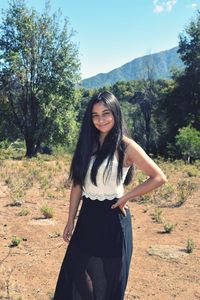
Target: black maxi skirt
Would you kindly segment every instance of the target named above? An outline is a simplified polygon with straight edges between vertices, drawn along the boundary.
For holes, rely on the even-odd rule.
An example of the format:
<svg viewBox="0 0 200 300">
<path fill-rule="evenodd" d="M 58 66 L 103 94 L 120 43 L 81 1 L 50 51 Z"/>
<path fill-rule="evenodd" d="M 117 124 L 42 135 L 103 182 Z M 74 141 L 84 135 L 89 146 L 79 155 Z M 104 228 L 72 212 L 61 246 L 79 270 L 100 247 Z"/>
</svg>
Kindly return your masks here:
<svg viewBox="0 0 200 300">
<path fill-rule="evenodd" d="M 58 278 L 54 296 L 54 300 L 123 300 L 127 283 L 132 253 L 132 231 L 130 211 L 126 208 L 126 216 L 124 216 L 119 208 L 111 209 L 111 207 L 118 199 L 99 201 L 83 197 L 82 205 L 74 231 L 66 252 L 60 271 Z"/>
</svg>

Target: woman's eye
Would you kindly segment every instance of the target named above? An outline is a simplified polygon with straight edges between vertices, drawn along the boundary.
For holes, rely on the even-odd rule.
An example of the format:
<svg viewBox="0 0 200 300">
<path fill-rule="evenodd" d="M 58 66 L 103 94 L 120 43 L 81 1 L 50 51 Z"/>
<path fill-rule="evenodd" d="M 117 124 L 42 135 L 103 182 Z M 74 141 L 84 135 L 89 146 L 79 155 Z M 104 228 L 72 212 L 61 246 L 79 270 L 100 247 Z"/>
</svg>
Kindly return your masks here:
<svg viewBox="0 0 200 300">
<path fill-rule="evenodd" d="M 103 116 L 107 116 L 111 114 L 110 112 L 105 112 L 103 115 Z"/>
</svg>

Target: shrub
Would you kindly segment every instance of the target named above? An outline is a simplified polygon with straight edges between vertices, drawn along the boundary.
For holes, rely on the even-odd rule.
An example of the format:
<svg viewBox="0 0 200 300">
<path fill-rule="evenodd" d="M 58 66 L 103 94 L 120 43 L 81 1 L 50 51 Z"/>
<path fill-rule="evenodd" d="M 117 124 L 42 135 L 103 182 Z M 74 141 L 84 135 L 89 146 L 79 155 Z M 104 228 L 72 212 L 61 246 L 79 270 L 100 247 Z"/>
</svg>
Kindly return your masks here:
<svg viewBox="0 0 200 300">
<path fill-rule="evenodd" d="M 182 206 L 180 205 L 184 204 L 187 199 L 193 192 L 196 188 L 196 184 L 188 180 L 183 180 L 179 181 L 177 186 L 178 192 L 178 196 L 179 200 L 178 201 L 177 206 Z"/>
<path fill-rule="evenodd" d="M 187 246 L 186 249 L 187 253 L 192 253 L 195 247 L 195 244 L 192 238 L 188 238 L 187 242 Z"/>
<path fill-rule="evenodd" d="M 20 238 L 16 236 L 15 235 L 12 239 L 10 244 L 8 245 L 11 247 L 15 247 L 19 245 L 21 241 L 21 238 Z"/>
<path fill-rule="evenodd" d="M 162 218 L 161 213 L 162 215 L 162 210 L 159 208 L 155 208 L 154 214 L 152 218 L 153 218 L 153 220 L 157 223 L 162 223 Z"/>
<path fill-rule="evenodd" d="M 48 207 L 46 203 L 40 210 L 44 217 L 47 218 L 53 218 L 54 213 L 52 208 Z"/>
<path fill-rule="evenodd" d="M 29 214 L 29 211 L 25 208 L 21 210 L 18 214 L 20 216 L 25 216 Z"/>
<path fill-rule="evenodd" d="M 191 162 L 191 158 L 197 159 L 200 158 L 200 131 L 199 131 L 191 126 L 190 124 L 189 126 L 179 129 L 179 133 L 176 136 L 176 145 L 180 150 L 183 157 L 186 157 L 188 162 Z"/>
<path fill-rule="evenodd" d="M 171 233 L 173 231 L 177 224 L 167 223 L 165 223 L 164 226 L 164 231 L 167 233 Z"/>
</svg>

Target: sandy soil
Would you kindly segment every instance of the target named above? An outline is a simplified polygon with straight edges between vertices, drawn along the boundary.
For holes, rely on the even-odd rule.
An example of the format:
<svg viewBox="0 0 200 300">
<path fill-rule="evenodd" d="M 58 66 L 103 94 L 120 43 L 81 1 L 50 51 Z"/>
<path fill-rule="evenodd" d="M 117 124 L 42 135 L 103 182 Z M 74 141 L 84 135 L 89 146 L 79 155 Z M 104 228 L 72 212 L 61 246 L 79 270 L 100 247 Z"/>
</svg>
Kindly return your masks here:
<svg viewBox="0 0 200 300">
<path fill-rule="evenodd" d="M 125 300 L 139 299 L 144 300 L 191 300 L 200 299 L 200 197 L 199 178 L 196 178 L 198 188 L 181 207 L 177 207 L 170 204 L 162 208 L 162 215 L 166 221 L 177 225 L 171 233 L 164 233 L 163 224 L 156 223 L 153 219 L 156 204 L 146 202 L 142 204 L 135 202 L 129 203 L 132 216 L 134 239 L 134 250 Z M 41 205 L 44 201 L 38 187 L 34 185 L 27 193 L 24 201 L 21 206 L 10 206 L 11 201 L 8 186 L 2 181 L 0 185 L 0 299 L 25 300 L 48 300 L 52 298 L 59 270 L 67 245 L 62 239 L 62 234 L 67 218 L 69 190 L 61 197 L 45 200 L 54 210 L 54 217 L 50 219 L 43 219 L 40 210 Z M 186 253 L 187 239 L 191 237 L 195 241 L 196 247 L 192 253 Z M 19 236 L 22 240 L 18 247 L 8 247 L 13 236 Z M 26 216 L 17 215 L 25 207 L 30 213 Z"/>
</svg>

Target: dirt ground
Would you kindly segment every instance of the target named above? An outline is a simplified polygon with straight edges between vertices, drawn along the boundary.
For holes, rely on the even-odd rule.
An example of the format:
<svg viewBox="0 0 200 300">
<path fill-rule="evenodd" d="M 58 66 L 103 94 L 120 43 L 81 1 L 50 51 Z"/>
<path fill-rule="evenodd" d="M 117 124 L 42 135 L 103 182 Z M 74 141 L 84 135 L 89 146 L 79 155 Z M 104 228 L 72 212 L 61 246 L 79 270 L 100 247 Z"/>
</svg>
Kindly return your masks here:
<svg viewBox="0 0 200 300">
<path fill-rule="evenodd" d="M 200 299 L 200 197 L 199 178 L 195 178 L 198 184 L 195 191 L 182 206 L 168 205 L 162 208 L 162 215 L 166 221 L 177 225 L 171 233 L 165 233 L 163 225 L 152 220 L 155 213 L 155 204 L 147 201 L 142 204 L 137 202 L 130 202 L 129 206 L 132 217 L 134 241 L 134 248 L 125 300 L 139 299 L 144 300 L 193 300 Z M 67 245 L 62 239 L 62 232 L 67 220 L 69 190 L 61 197 L 45 200 L 54 210 L 54 217 L 50 219 L 44 219 L 40 211 L 42 199 L 37 185 L 33 185 L 27 192 L 25 200 L 21 206 L 11 206 L 9 188 L 3 180 L 0 184 L 0 299 L 25 300 L 48 300 L 52 299 L 58 274 Z M 192 238 L 197 245 L 192 253 L 188 254 L 186 248 L 188 238 Z M 20 244 L 16 247 L 8 247 L 14 235 L 21 238 Z M 29 214 L 25 216 L 18 216 L 23 207 L 29 210 Z"/>
</svg>

